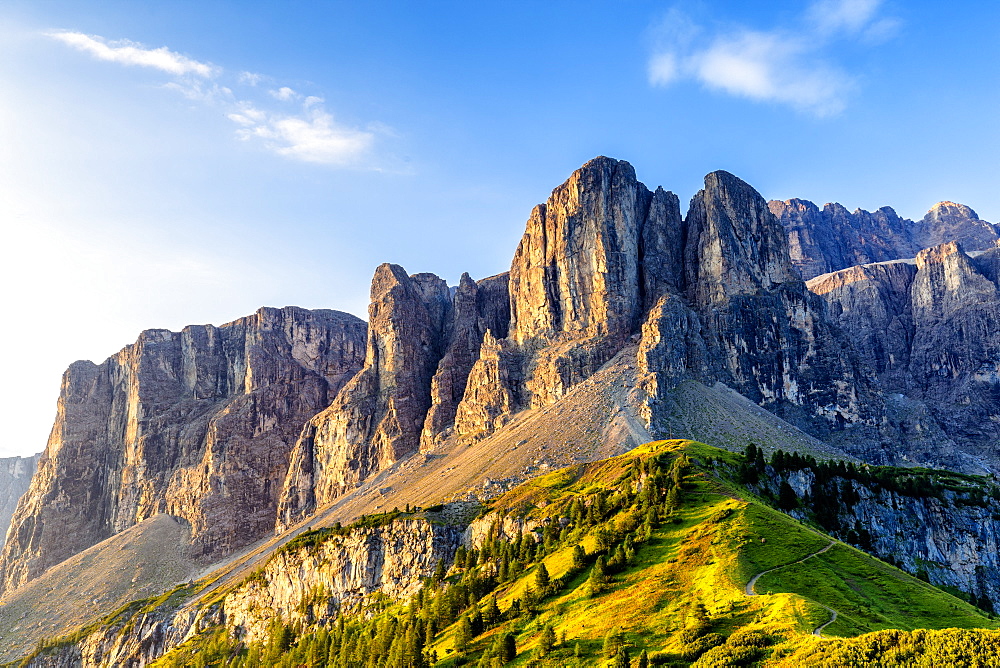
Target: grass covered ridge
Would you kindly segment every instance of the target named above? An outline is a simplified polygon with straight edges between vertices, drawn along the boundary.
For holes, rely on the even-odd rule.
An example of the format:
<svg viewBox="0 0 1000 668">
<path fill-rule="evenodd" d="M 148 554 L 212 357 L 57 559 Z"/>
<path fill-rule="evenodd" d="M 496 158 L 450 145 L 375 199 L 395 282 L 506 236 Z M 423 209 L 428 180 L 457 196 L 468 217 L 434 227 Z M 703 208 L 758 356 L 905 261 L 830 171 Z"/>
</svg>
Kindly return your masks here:
<svg viewBox="0 0 1000 668">
<path fill-rule="evenodd" d="M 410 601 L 381 603 L 364 614 L 317 620 L 309 627 L 291 627 L 276 618 L 269 640 L 251 645 L 230 637 L 222 627 L 209 628 L 157 662 L 161 666 L 364 666 L 394 668 L 441 666 L 563 666 L 896 665 L 863 663 L 892 644 L 901 663 L 932 651 L 948 658 L 997 650 L 997 637 L 996 622 L 975 607 L 840 542 L 831 543 L 832 538 L 768 506 L 724 472 L 738 470 L 742 456 L 691 441 L 675 440 L 650 443 L 618 457 L 561 470 L 525 483 L 493 501 L 483 521 L 494 522 L 485 539 L 472 549 L 460 549 L 454 563 L 433 578 Z M 535 528 L 516 536 L 504 536 L 499 527 L 517 523 Z M 812 631 L 829 621 L 832 608 L 839 616 L 818 638 Z M 336 536 L 313 532 L 299 547 Z M 745 594 L 749 580 L 764 571 L 755 586 L 756 596 Z M 914 631 L 952 627 L 968 630 Z"/>
</svg>

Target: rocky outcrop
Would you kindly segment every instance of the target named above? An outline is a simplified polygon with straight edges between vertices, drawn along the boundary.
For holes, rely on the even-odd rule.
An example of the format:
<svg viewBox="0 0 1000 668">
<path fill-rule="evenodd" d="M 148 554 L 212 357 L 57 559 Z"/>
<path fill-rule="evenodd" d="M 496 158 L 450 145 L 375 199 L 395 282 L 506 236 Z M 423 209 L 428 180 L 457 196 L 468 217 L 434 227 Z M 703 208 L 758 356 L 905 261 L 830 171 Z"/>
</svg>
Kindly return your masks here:
<svg viewBox="0 0 1000 668">
<path fill-rule="evenodd" d="M 780 226 L 760 195 L 743 181 L 723 171 L 707 175 L 704 189 L 694 197 L 684 222 L 686 243 L 684 252 L 685 294 L 661 300 L 648 317 L 640 344 L 640 365 L 649 373 L 725 383 L 748 398 L 811 433 L 823 436 L 851 425 L 874 426 L 879 421 L 881 401 L 867 372 L 855 359 L 842 335 L 826 321 L 821 302 L 805 288 L 790 264 L 786 239 Z M 657 379 L 659 395 L 672 384 Z"/>
<path fill-rule="evenodd" d="M 453 294 L 444 281 L 431 273 L 408 276 L 402 266 L 383 264 L 376 271 L 372 284 L 367 350 L 364 368 L 343 388 L 330 405 L 307 424 L 298 439 L 283 488 L 278 528 L 297 522 L 319 506 L 332 501 L 375 472 L 386 468 L 451 431 L 459 398 L 464 394 L 470 369 L 479 357 L 481 342 L 492 331 L 506 334 L 508 323 L 506 274 L 474 282 L 466 274 Z"/>
<path fill-rule="evenodd" d="M 866 488 L 855 483 L 859 500 L 840 518 L 848 531 L 856 527 L 867 529 L 871 541 L 865 545 L 867 551 L 882 559 L 896 564 L 909 573 L 926 577 L 932 584 L 948 586 L 991 602 L 992 607 L 1000 608 L 1000 528 L 991 503 L 977 504 L 964 503 L 956 492 L 945 492 L 940 498 L 904 496 L 890 491 Z"/>
<path fill-rule="evenodd" d="M 657 401 L 684 378 L 723 383 L 818 436 L 860 425 L 871 428 L 880 421 L 882 401 L 841 335 L 823 318 L 821 301 L 806 290 L 789 260 L 786 235 L 764 200 L 748 185 L 728 172 L 712 172 L 682 219 L 677 197 L 661 188 L 651 191 L 638 181 L 629 163 L 602 157 L 588 162 L 532 211 L 507 277 L 474 282 L 465 275 L 447 303 L 443 281 L 429 291 L 399 268 L 383 265 L 375 277 L 366 367 L 302 433 L 285 486 L 279 529 L 287 526 L 422 447 L 426 452 L 448 436 L 472 443 L 492 435 L 522 409 L 541 409 L 557 402 L 629 346 L 636 343 L 649 407 L 643 430 L 658 423 Z M 502 300 L 509 293 L 509 324 Z"/>
<path fill-rule="evenodd" d="M 969 251 L 984 250 L 994 247 L 1000 237 L 997 226 L 980 219 L 974 210 L 965 205 L 947 201 L 936 203 L 925 216 L 915 224 L 914 240 L 916 245 L 922 249 L 952 241 L 956 242 Z"/>
<path fill-rule="evenodd" d="M 453 313 L 444 336 L 449 343 L 431 382 L 431 405 L 426 417 L 421 435 L 421 446 L 428 448 L 452 433 L 458 407 L 467 389 L 471 370 L 485 348 L 485 337 L 506 337 L 510 319 L 509 276 L 505 273 L 476 282 L 466 273 L 462 277 L 453 295 Z"/>
<path fill-rule="evenodd" d="M 810 290 L 827 301 L 829 316 L 839 323 L 843 330 L 851 333 L 855 347 L 867 365 L 884 378 L 905 373 L 909 365 L 909 353 L 913 336 L 913 315 L 909 297 L 912 282 L 917 270 L 915 263 L 900 261 L 889 262 L 857 266 L 818 277 L 806 283 Z"/>
<path fill-rule="evenodd" d="M 29 457 L 18 457 L 0 458 L 0 536 L 5 536 L 18 502 L 21 497 L 27 490 L 37 465 L 40 453 Z"/>
<path fill-rule="evenodd" d="M 906 410 L 926 413 L 925 425 L 916 431 L 918 440 L 941 434 L 924 455 L 922 462 L 978 472 L 1000 470 L 1000 460 L 995 452 L 999 437 L 995 426 L 1000 420 L 1000 336 L 1000 288 L 979 267 L 991 268 L 994 252 L 986 253 L 982 262 L 973 261 L 955 241 L 918 252 L 914 264 L 895 262 L 857 267 L 814 278 L 808 286 L 827 301 L 830 313 L 844 329 L 853 333 L 855 346 L 877 373 L 885 390 L 905 396 L 909 401 Z M 957 446 L 965 458 L 952 452 Z"/>
<path fill-rule="evenodd" d="M 224 555 L 265 535 L 273 526 L 280 487 L 298 431 L 361 366 L 365 324 L 353 316 L 333 311 L 290 308 L 264 308 L 253 315 L 222 326 L 191 326 L 178 333 L 155 329 L 143 333 L 135 343 L 99 365 L 88 362 L 75 362 L 64 375 L 56 422 L 29 489 L 18 505 L 0 563 L 2 589 L 14 587 L 74 554 L 157 513 L 165 512 L 190 522 L 196 555 L 208 558 Z"/>
<path fill-rule="evenodd" d="M 267 628 L 276 614 L 287 623 L 334 621 L 338 612 L 358 609 L 368 595 L 377 591 L 395 600 L 401 600 L 416 593 L 424 579 L 432 576 L 439 561 L 451 564 L 462 537 L 462 528 L 434 523 L 424 519 L 399 519 L 384 526 L 355 529 L 346 535 L 329 537 L 318 544 L 286 549 L 275 555 L 259 573 L 227 596 L 223 605 L 224 622 L 232 634 L 251 642 L 266 638 Z"/>
<path fill-rule="evenodd" d="M 656 299 L 656 292 L 680 284 L 681 225 L 676 196 L 659 188 L 654 194 L 636 179 L 633 168 L 626 162 L 601 157 L 587 163 L 553 192 L 545 204 L 537 206 L 528 219 L 526 230 L 512 262 L 510 276 L 511 312 L 511 345 L 517 352 L 520 369 L 507 371 L 507 375 L 520 379 L 521 388 L 498 388 L 497 398 L 504 402 L 508 395 L 520 396 L 525 408 L 549 405 L 598 370 L 622 348 L 641 321 L 647 301 Z M 467 413 L 490 412 L 489 405 L 465 408 Z M 478 429 L 460 424 L 462 433 L 474 433 Z M 470 404 L 480 397 L 469 397 Z"/>
<path fill-rule="evenodd" d="M 356 611 L 370 593 L 379 592 L 397 601 L 416 593 L 424 579 L 433 575 L 439 560 L 450 564 L 462 540 L 464 527 L 423 518 L 411 518 L 334 533 L 329 529 L 306 535 L 280 549 L 266 563 L 220 600 L 204 606 L 196 602 L 184 604 L 183 591 L 157 606 L 135 606 L 71 641 L 56 643 L 24 664 L 36 668 L 135 668 L 148 665 L 201 630 L 223 626 L 231 636 L 250 642 L 266 639 L 268 628 L 276 617 L 286 623 L 331 624 L 340 611 Z"/>
<path fill-rule="evenodd" d="M 827 204 L 821 209 L 811 202 L 797 198 L 785 201 L 770 201 L 768 206 L 781 222 L 788 236 L 791 261 L 805 279 L 853 266 L 913 257 L 922 249 L 948 241 L 957 241 L 970 250 L 984 250 L 994 246 L 999 237 L 996 226 L 981 220 L 971 208 L 950 202 L 937 203 L 921 220 L 916 222 L 901 218 L 890 207 L 883 207 L 872 213 L 859 209 L 852 213 L 839 204 Z"/>
</svg>

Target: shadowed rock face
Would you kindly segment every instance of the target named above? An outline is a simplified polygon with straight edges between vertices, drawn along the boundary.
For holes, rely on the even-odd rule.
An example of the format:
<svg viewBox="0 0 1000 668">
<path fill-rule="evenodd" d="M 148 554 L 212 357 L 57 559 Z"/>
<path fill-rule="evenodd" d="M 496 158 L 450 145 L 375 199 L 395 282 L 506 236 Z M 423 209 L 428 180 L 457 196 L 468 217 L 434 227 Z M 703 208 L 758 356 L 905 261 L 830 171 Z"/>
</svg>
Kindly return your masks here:
<svg viewBox="0 0 1000 668">
<path fill-rule="evenodd" d="M 353 316 L 333 311 L 310 311 L 291 307 L 265 310 L 220 327 L 191 326 L 178 333 L 161 330 L 144 331 L 138 341 L 101 364 L 75 362 L 64 375 L 55 425 L 30 487 L 19 504 L 0 563 L 3 589 L 14 587 L 68 557 L 144 519 L 165 511 L 190 522 L 197 556 L 218 557 L 259 538 L 272 528 L 282 479 L 297 432 L 361 366 L 366 324 Z"/>
<path fill-rule="evenodd" d="M 789 260 L 787 240 L 780 225 L 760 195 L 745 182 L 726 172 L 713 172 L 705 178 L 705 188 L 694 197 L 684 222 L 686 242 L 684 260 L 687 305 L 697 314 L 698 326 L 685 327 L 686 355 L 690 360 L 693 336 L 702 340 L 694 345 L 696 364 L 684 364 L 693 371 L 702 366 L 701 380 L 722 381 L 755 402 L 818 436 L 848 425 L 877 423 L 881 403 L 866 371 L 849 352 L 849 343 L 826 321 L 822 305 L 799 280 Z M 655 326 L 644 334 L 644 338 L 664 324 L 662 313 L 653 313 Z M 661 332 L 657 338 L 668 343 L 678 335 Z"/>
<path fill-rule="evenodd" d="M 901 218 L 888 206 L 871 212 L 858 209 L 852 213 L 839 204 L 827 204 L 821 209 L 811 202 L 797 198 L 785 201 L 770 201 L 768 206 L 781 222 L 788 236 L 791 261 L 805 279 L 853 266 L 913 257 L 922 249 L 949 241 L 958 241 L 969 251 L 993 248 L 999 237 L 996 226 L 981 220 L 970 207 L 950 202 L 937 203 L 921 220 L 915 222 Z"/>
<path fill-rule="evenodd" d="M 506 274 L 474 282 L 465 274 L 453 295 L 444 281 L 430 273 L 408 276 L 402 266 L 385 264 L 377 268 L 372 284 L 367 350 L 364 368 L 345 385 L 330 405 L 306 424 L 296 445 L 284 483 L 278 525 L 283 527 L 304 517 L 316 507 L 334 500 L 370 475 L 389 466 L 450 432 L 459 400 L 465 392 L 470 370 L 479 357 L 482 341 L 489 331 L 506 335 L 509 318 Z"/>
<path fill-rule="evenodd" d="M 898 262 L 854 267 L 810 280 L 809 287 L 828 302 L 830 314 L 847 330 L 852 331 L 857 349 L 879 374 L 882 387 L 921 403 L 943 431 L 938 453 L 927 453 L 927 457 L 953 467 L 968 468 L 969 464 L 946 457 L 957 442 L 992 467 L 996 466 L 997 429 L 993 426 L 1000 422 L 1000 294 L 992 268 L 996 251 L 986 252 L 980 261 L 971 259 L 956 242 L 948 242 L 919 252 L 913 264 Z"/>
</svg>

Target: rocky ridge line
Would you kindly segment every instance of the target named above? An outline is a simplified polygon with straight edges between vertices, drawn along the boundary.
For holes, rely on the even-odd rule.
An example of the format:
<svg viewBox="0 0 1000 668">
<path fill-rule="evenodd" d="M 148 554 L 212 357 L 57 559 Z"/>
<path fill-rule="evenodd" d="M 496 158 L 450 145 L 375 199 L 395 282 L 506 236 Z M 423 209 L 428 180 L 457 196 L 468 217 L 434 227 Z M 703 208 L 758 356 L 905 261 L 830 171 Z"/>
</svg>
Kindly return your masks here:
<svg viewBox="0 0 1000 668">
<path fill-rule="evenodd" d="M 945 201 L 934 205 L 920 221 L 913 221 L 902 218 L 890 207 L 882 207 L 872 213 L 859 209 L 852 213 L 838 203 L 827 204 L 821 209 L 808 200 L 793 199 L 784 201 L 769 201 L 768 206 L 783 225 L 789 238 L 791 261 L 806 281 L 820 275 L 858 265 L 914 257 L 923 249 L 956 240 L 969 251 L 986 250 L 995 246 L 1000 238 L 997 226 L 983 220 L 968 206 Z"/>
</svg>

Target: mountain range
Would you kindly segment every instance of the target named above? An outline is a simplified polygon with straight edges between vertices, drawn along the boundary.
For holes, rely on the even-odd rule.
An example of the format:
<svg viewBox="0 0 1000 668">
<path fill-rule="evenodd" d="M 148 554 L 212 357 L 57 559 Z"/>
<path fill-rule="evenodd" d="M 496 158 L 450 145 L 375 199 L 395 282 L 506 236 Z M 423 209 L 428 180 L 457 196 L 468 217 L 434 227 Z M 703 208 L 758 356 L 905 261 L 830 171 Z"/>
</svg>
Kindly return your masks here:
<svg viewBox="0 0 1000 668">
<path fill-rule="evenodd" d="M 0 641 L 6 661 L 18 660 L 43 641 L 24 665 L 146 665 L 208 630 L 237 638 L 236 653 L 273 640 L 273 610 L 303 639 L 370 605 L 377 592 L 395 602 L 415 595 L 440 564 L 458 578 L 457 554 L 497 538 L 495 524 L 512 544 L 540 525 L 526 521 L 541 505 L 509 501 L 544 475 L 627 453 L 656 439 L 692 439 L 725 449 L 697 457 L 698 482 L 739 501 L 774 505 L 839 545 L 849 544 L 965 599 L 971 627 L 994 625 L 988 614 L 1000 600 L 997 426 L 1000 422 L 1000 233 L 967 206 L 942 201 L 920 221 L 901 220 L 888 206 L 871 213 L 797 200 L 766 202 L 751 186 L 726 171 L 712 172 L 683 215 L 676 194 L 640 183 L 628 162 L 601 157 L 586 163 L 531 212 L 508 273 L 450 286 L 438 276 L 383 263 L 373 277 L 368 322 L 338 311 L 266 308 L 229 324 L 148 331 L 101 365 L 77 361 L 63 375 L 56 421 L 31 481 L 12 514 L 0 561 Z M 659 648 L 686 666 L 703 655 L 682 649 L 708 632 L 681 642 L 689 611 L 674 614 Z M 899 626 L 896 611 L 887 620 L 829 627 L 845 638 Z M 693 494 L 694 479 L 674 484 L 688 495 L 681 525 L 704 537 Z M 720 647 L 741 626 L 695 596 L 685 605 L 710 607 Z M 581 532 L 587 570 L 617 549 Z M 610 494 L 642 494 L 646 470 L 627 488 L 603 478 L 592 482 Z M 568 536 L 554 536 L 551 554 L 572 552 Z M 727 575 L 744 597 L 753 591 L 734 570 Z M 680 505 L 650 523 L 651 537 Z M 833 597 L 809 610 L 836 609 Z M 63 588 L 86 589 L 87 595 L 65 596 Z M 786 595 L 810 596 L 785 582 Z M 669 558 L 647 546 L 636 554 Z M 791 643 L 788 655 L 813 650 Z M 778 660 L 770 649 L 753 661 Z M 616 532 L 620 542 L 638 527 Z M 570 515 L 547 514 L 550 524 Z"/>
</svg>

